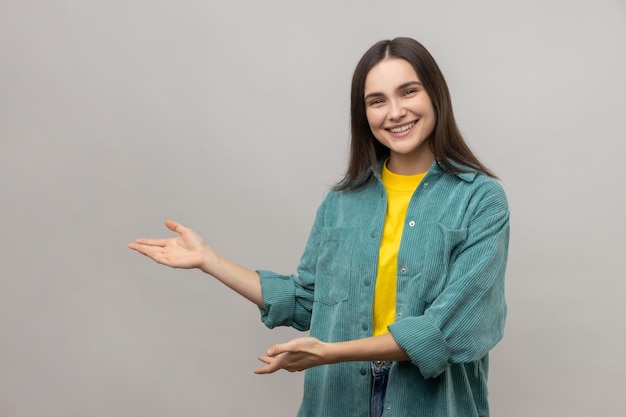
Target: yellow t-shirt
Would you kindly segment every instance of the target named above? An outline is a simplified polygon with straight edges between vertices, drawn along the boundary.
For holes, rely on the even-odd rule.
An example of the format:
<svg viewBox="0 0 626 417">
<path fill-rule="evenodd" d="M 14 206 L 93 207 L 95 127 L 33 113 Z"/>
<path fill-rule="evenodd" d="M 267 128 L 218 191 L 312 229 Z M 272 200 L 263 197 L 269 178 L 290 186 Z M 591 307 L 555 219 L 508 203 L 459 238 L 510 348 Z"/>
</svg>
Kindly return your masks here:
<svg viewBox="0 0 626 417">
<path fill-rule="evenodd" d="M 409 202 L 414 192 L 426 173 L 414 175 L 398 175 L 388 170 L 385 163 L 382 170 L 381 178 L 387 193 L 387 209 L 379 255 L 373 312 L 373 335 L 380 335 L 388 332 L 387 327 L 395 321 L 396 305 L 397 265 L 397 255 L 402 235 L 404 223 Z"/>
</svg>

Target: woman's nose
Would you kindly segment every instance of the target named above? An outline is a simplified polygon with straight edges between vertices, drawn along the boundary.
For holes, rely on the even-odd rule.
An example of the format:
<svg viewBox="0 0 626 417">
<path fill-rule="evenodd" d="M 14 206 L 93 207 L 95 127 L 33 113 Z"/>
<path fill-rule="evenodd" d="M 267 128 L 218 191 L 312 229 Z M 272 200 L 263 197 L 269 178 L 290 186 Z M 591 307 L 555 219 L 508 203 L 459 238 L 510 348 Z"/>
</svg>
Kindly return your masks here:
<svg viewBox="0 0 626 417">
<path fill-rule="evenodd" d="M 390 103 L 389 112 L 388 116 L 390 120 L 399 120 L 403 118 L 406 114 L 406 109 L 398 102 L 394 100 L 393 99 Z"/>
</svg>

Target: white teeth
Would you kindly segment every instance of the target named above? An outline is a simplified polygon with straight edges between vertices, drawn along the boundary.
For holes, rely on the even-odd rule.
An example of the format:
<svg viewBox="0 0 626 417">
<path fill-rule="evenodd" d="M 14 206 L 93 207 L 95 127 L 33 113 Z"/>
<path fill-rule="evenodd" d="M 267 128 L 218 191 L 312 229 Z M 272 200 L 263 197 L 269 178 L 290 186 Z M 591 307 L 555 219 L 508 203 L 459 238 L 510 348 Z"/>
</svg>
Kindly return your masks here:
<svg viewBox="0 0 626 417">
<path fill-rule="evenodd" d="M 411 128 L 415 125 L 415 121 L 411 123 L 397 128 L 389 129 L 391 133 L 400 133 L 410 129 Z"/>
</svg>

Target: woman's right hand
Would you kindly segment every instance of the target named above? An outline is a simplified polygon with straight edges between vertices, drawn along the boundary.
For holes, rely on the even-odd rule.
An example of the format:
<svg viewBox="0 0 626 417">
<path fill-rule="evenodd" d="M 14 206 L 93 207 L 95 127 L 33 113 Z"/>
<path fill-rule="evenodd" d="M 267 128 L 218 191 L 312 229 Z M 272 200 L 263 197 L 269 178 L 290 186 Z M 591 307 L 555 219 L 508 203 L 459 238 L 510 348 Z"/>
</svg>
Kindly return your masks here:
<svg viewBox="0 0 626 417">
<path fill-rule="evenodd" d="M 175 268 L 202 268 L 207 262 L 209 257 L 215 257 L 215 253 L 205 242 L 202 237 L 189 228 L 185 227 L 174 221 L 166 219 L 165 224 L 170 230 L 179 234 L 179 236 L 165 239 L 155 239 L 141 238 L 129 244 L 128 247 L 150 258 L 156 262 L 165 265 Z"/>
</svg>

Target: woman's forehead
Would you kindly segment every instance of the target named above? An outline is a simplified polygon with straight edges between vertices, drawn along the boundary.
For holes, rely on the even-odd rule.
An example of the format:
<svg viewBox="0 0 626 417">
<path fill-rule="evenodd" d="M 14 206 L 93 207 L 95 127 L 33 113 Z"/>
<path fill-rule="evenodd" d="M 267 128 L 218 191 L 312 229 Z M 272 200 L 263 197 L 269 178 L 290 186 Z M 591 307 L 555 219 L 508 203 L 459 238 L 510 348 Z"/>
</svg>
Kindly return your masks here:
<svg viewBox="0 0 626 417">
<path fill-rule="evenodd" d="M 381 61 L 371 68 L 366 77 L 364 86 L 365 94 L 370 94 L 376 92 L 384 92 L 394 90 L 407 83 L 412 82 L 420 82 L 420 79 L 412 65 L 407 60 L 399 58 L 388 58 Z"/>
</svg>

